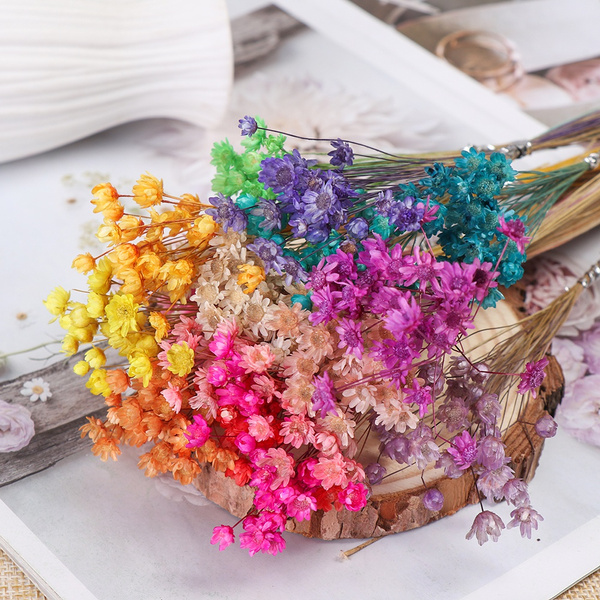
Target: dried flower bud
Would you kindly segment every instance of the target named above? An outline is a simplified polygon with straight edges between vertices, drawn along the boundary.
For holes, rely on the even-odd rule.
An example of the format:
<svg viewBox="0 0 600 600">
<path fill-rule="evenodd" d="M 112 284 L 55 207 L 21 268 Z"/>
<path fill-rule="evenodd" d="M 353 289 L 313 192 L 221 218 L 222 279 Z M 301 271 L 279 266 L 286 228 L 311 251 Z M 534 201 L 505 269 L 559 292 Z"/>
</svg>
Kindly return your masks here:
<svg viewBox="0 0 600 600">
<path fill-rule="evenodd" d="M 542 417 L 536 422 L 535 427 L 536 432 L 540 437 L 545 438 L 550 438 L 555 436 L 558 426 L 555 420 L 548 414 L 547 414 Z"/>
<path fill-rule="evenodd" d="M 438 511 L 442 508 L 444 501 L 444 497 L 442 493 L 437 489 L 431 487 L 424 495 L 422 501 L 425 508 L 431 511 Z"/>
</svg>

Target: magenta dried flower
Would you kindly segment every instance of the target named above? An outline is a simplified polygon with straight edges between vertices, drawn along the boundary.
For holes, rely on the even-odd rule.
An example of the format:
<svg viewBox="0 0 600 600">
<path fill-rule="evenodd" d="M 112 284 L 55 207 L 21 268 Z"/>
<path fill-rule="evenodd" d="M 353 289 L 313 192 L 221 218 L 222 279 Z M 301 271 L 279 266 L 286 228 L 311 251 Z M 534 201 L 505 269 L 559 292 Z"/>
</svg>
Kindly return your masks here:
<svg viewBox="0 0 600 600">
<path fill-rule="evenodd" d="M 535 398 L 537 394 L 537 390 L 542 383 L 545 377 L 545 368 L 548 364 L 549 360 L 545 357 L 538 361 L 526 363 L 526 371 L 520 374 L 521 381 L 518 387 L 518 391 L 521 395 L 531 391 L 532 398 Z"/>
<path fill-rule="evenodd" d="M 465 430 L 461 434 L 456 436 L 452 441 L 452 447 L 448 448 L 447 452 L 452 455 L 457 466 L 462 470 L 469 468 L 473 463 L 477 457 L 477 447 L 476 440 Z"/>
</svg>

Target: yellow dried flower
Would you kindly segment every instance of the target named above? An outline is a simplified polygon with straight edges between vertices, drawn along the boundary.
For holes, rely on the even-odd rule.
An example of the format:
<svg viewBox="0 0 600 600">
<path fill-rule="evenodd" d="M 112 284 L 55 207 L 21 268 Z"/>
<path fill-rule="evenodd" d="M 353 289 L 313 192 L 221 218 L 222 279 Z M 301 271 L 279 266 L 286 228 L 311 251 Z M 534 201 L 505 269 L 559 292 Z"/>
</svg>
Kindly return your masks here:
<svg viewBox="0 0 600 600">
<path fill-rule="evenodd" d="M 134 200 L 137 204 L 144 208 L 148 208 L 161 203 L 163 195 L 163 182 L 148 173 L 141 176 L 133 188 Z"/>
<path fill-rule="evenodd" d="M 182 259 L 175 261 L 168 261 L 160 268 L 160 274 L 162 281 L 166 282 L 171 302 L 179 300 L 188 290 L 192 282 L 195 272 L 194 265 L 188 260 Z"/>
<path fill-rule="evenodd" d="M 84 328 L 86 327 L 95 321 L 95 319 L 91 318 L 87 311 L 86 305 L 79 302 L 73 304 L 73 307 L 69 315 L 71 325 L 75 328 Z"/>
<path fill-rule="evenodd" d="M 111 394 L 110 386 L 109 388 L 106 377 L 106 370 L 97 368 L 93 370 L 88 379 L 86 386 L 92 394 L 97 395 L 102 395 L 106 397 Z"/>
<path fill-rule="evenodd" d="M 77 339 L 71 334 L 67 334 L 63 340 L 62 347 L 62 351 L 69 356 L 71 356 L 76 353 L 79 347 L 79 343 Z"/>
<path fill-rule="evenodd" d="M 97 323 L 93 323 L 85 327 L 70 327 L 69 332 L 79 343 L 90 343 L 94 338 L 95 334 L 97 330 Z"/>
<path fill-rule="evenodd" d="M 237 282 L 239 286 L 246 285 L 244 292 L 247 294 L 252 294 L 261 282 L 265 280 L 265 272 L 263 268 L 256 265 L 245 264 L 237 266 L 241 272 L 238 276 Z"/>
<path fill-rule="evenodd" d="M 86 274 L 93 270 L 96 266 L 96 262 L 93 256 L 89 252 L 87 253 L 78 255 L 72 262 L 72 268 L 76 269 L 78 272 Z"/>
<path fill-rule="evenodd" d="M 73 370 L 76 374 L 82 376 L 86 375 L 89 371 L 90 370 L 90 366 L 86 361 L 82 360 L 83 361 L 79 361 L 74 365 Z"/>
<path fill-rule="evenodd" d="M 49 312 L 57 317 L 64 314 L 70 299 L 70 293 L 60 286 L 58 286 L 50 293 L 44 303 Z"/>
<path fill-rule="evenodd" d="M 215 235 L 218 230 L 219 226 L 210 215 L 202 215 L 195 220 L 192 228 L 187 232 L 187 238 L 189 243 L 194 246 L 204 246 Z"/>
<path fill-rule="evenodd" d="M 85 353 L 85 360 L 93 369 L 98 369 L 102 367 L 106 364 L 106 358 L 105 354 L 101 348 L 93 347 Z"/>
<path fill-rule="evenodd" d="M 124 337 L 130 332 L 137 332 L 139 329 L 136 317 L 139 305 L 134 303 L 133 296 L 129 294 L 115 294 L 106 305 L 105 312 L 111 333 L 118 333 Z"/>
<path fill-rule="evenodd" d="M 133 378 L 138 378 L 142 379 L 142 386 L 147 387 L 153 375 L 153 369 L 152 364 L 149 358 L 143 354 L 139 353 L 128 356 L 129 364 L 128 375 Z"/>
<path fill-rule="evenodd" d="M 90 290 L 99 294 L 105 294 L 110 290 L 112 273 L 112 266 L 108 258 L 104 257 L 98 262 L 97 266 L 87 280 L 88 286 Z"/>
<path fill-rule="evenodd" d="M 105 312 L 105 307 L 109 299 L 103 294 L 99 294 L 93 291 L 88 294 L 87 308 L 87 312 L 89 316 L 93 319 L 98 319 L 104 316 Z"/>
<path fill-rule="evenodd" d="M 174 344 L 173 344 L 166 354 L 169 364 L 168 370 L 177 375 L 184 376 L 190 373 L 194 366 L 194 350 L 184 341 Z"/>
</svg>

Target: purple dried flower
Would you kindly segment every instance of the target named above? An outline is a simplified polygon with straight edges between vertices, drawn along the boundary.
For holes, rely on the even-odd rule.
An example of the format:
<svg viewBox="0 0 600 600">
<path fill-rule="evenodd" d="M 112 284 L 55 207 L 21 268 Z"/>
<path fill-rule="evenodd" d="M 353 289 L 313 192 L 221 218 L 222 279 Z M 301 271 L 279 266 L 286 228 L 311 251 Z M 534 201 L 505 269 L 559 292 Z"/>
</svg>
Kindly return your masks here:
<svg viewBox="0 0 600 600">
<path fill-rule="evenodd" d="M 556 422 L 549 414 L 544 414 L 535 424 L 535 428 L 536 432 L 540 437 L 545 438 L 549 438 L 554 437 L 557 431 L 558 426 Z"/>
<path fill-rule="evenodd" d="M 537 530 L 538 526 L 538 521 L 542 521 L 544 520 L 542 516 L 530 506 L 520 506 L 511 512 L 511 517 L 514 517 L 508 524 L 508 528 L 512 528 L 518 525 L 520 529 L 521 536 L 531 539 L 532 528 Z"/>
<path fill-rule="evenodd" d="M 402 200 L 396 202 L 391 205 L 388 211 L 388 216 L 390 224 L 394 225 L 399 228 L 401 232 L 405 232 L 418 231 L 421 227 L 421 223 L 424 213 L 424 207 L 421 203 L 416 204 L 415 198 L 408 196 Z"/>
<path fill-rule="evenodd" d="M 391 207 L 395 202 L 393 197 L 393 193 L 391 189 L 388 189 L 384 192 L 380 191 L 377 196 L 375 204 L 376 209 L 380 216 L 389 217 Z"/>
<path fill-rule="evenodd" d="M 391 431 L 387 433 L 388 440 L 385 441 L 383 451 L 389 457 L 399 463 L 410 463 L 413 457 L 411 441 L 402 433 L 395 434 Z"/>
<path fill-rule="evenodd" d="M 268 157 L 261 162 L 261 170 L 258 176 L 258 181 L 264 184 L 266 188 L 271 188 L 276 194 L 292 191 L 297 183 L 297 178 L 296 171 L 292 157 L 286 154 L 283 158 L 272 157 Z"/>
<path fill-rule="evenodd" d="M 330 223 L 332 217 L 343 210 L 338 198 L 333 189 L 331 181 L 323 182 L 319 189 L 315 190 L 307 190 L 302 197 L 302 201 L 304 205 L 303 216 L 309 223 L 316 224 L 321 222 Z"/>
<path fill-rule="evenodd" d="M 505 454 L 505 446 L 501 439 L 488 435 L 481 439 L 478 446 L 477 461 L 487 469 L 492 470 L 501 468 L 507 461 Z"/>
<path fill-rule="evenodd" d="M 449 432 L 457 431 L 466 427 L 470 424 L 467 417 L 468 411 L 463 399 L 454 397 L 448 397 L 445 401 L 439 408 L 436 415 L 445 425 Z"/>
<path fill-rule="evenodd" d="M 513 477 L 514 473 L 508 466 L 505 465 L 497 469 L 487 470 L 480 475 L 477 481 L 477 489 L 484 494 L 486 498 L 500 500 L 503 496 L 503 489 L 506 483 Z"/>
<path fill-rule="evenodd" d="M 386 468 L 379 463 L 375 462 L 371 463 L 365 467 L 365 473 L 371 485 L 375 485 L 380 484 L 382 480 L 386 473 Z"/>
<path fill-rule="evenodd" d="M 365 218 L 358 217 L 351 220 L 346 226 L 346 230 L 349 236 L 355 239 L 360 240 L 367 238 L 369 231 L 369 225 Z"/>
<path fill-rule="evenodd" d="M 308 274 L 301 265 L 299 261 L 290 256 L 284 256 L 280 262 L 281 265 L 286 275 L 285 281 L 286 285 L 290 285 L 293 283 L 306 282 L 308 278 Z"/>
<path fill-rule="evenodd" d="M 352 149 L 348 143 L 338 138 L 339 139 L 331 141 L 331 145 L 334 149 L 327 154 L 331 157 L 330 163 L 335 166 L 352 166 L 354 154 Z"/>
<path fill-rule="evenodd" d="M 286 262 L 283 255 L 281 247 L 273 241 L 259 237 L 254 240 L 253 244 L 248 244 L 247 248 L 256 254 L 264 263 L 264 267 L 266 274 L 272 267 L 278 274 L 282 274 L 282 268 L 285 267 Z"/>
<path fill-rule="evenodd" d="M 476 419 L 479 422 L 489 426 L 494 426 L 501 415 L 502 409 L 496 394 L 484 393 L 477 401 L 473 407 Z"/>
<path fill-rule="evenodd" d="M 530 499 L 527 484 L 521 479 L 517 478 L 511 478 L 504 486 L 501 493 L 508 503 L 518 507 L 519 506 L 530 505 Z"/>
<path fill-rule="evenodd" d="M 313 384 L 315 388 L 312 397 L 312 407 L 315 412 L 320 410 L 321 416 L 322 418 L 326 417 L 328 413 L 335 412 L 335 400 L 333 383 L 329 376 L 327 370 L 323 375 L 313 377 Z"/>
<path fill-rule="evenodd" d="M 230 197 L 226 197 L 219 192 L 218 196 L 209 198 L 209 202 L 216 208 L 207 209 L 206 213 L 213 217 L 216 222 L 222 225 L 225 232 L 230 228 L 238 232 L 243 231 L 247 225 L 247 216 L 242 209 L 239 208 Z"/>
<path fill-rule="evenodd" d="M 276 230 L 280 230 L 282 225 L 281 220 L 281 211 L 279 205 L 272 200 L 268 199 L 260 199 L 255 207 L 250 213 L 257 216 L 262 216 L 263 220 L 260 224 L 261 229 L 268 231 Z"/>
<path fill-rule="evenodd" d="M 252 117 L 248 116 L 244 116 L 239 122 L 238 126 L 241 130 L 242 136 L 246 136 L 251 137 L 257 131 L 258 127 L 256 120 Z"/>
<path fill-rule="evenodd" d="M 437 489 L 431 487 L 424 495 L 422 500 L 425 507 L 427 509 L 434 512 L 441 510 L 444 502 L 444 497 L 442 493 Z"/>
<path fill-rule="evenodd" d="M 490 538 L 494 541 L 498 540 L 502 530 L 505 526 L 501 518 L 491 511 L 481 511 L 476 517 L 470 530 L 466 535 L 466 539 L 471 539 L 474 535 L 481 546 Z"/>
</svg>

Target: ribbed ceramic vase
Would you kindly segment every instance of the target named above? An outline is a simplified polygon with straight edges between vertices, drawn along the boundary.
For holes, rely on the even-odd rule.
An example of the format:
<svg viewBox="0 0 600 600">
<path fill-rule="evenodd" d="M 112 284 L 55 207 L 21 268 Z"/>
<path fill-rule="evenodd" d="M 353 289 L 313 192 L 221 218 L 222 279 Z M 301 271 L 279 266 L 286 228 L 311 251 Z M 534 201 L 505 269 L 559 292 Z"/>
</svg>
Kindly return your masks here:
<svg viewBox="0 0 600 600">
<path fill-rule="evenodd" d="M 233 63 L 230 25 L 224 0 L 0 0 L 0 162 L 16 159 L 57 147 L 125 122 L 154 117 L 173 118 L 208 127 L 218 123 L 227 104 L 233 76 Z"/>
</svg>

